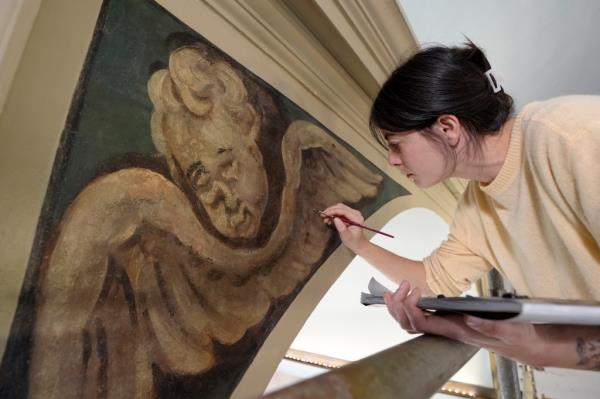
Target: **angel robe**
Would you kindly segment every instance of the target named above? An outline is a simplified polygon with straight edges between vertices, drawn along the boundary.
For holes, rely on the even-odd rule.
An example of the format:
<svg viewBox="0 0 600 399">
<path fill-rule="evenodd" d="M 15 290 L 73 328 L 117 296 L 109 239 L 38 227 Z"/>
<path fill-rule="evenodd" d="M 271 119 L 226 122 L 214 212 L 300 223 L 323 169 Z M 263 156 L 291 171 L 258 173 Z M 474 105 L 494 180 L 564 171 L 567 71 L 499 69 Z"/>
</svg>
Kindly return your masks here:
<svg viewBox="0 0 600 399">
<path fill-rule="evenodd" d="M 281 214 L 268 242 L 261 248 L 237 248 L 212 235 L 204 228 L 190 202 L 177 185 L 163 175 L 144 168 L 128 168 L 97 178 L 80 193 L 64 214 L 55 240 L 41 267 L 29 378 L 29 396 L 33 398 L 112 397 L 142 398 L 160 396 L 159 375 L 192 379 L 207 373 L 224 362 L 229 362 L 228 375 L 218 381 L 230 384 L 223 388 L 211 387 L 214 396 L 229 395 L 276 320 L 267 320 L 275 301 L 285 308 L 323 260 L 327 249 L 331 249 L 333 234 L 312 211 L 339 201 L 354 204 L 365 198 L 375 196 L 381 177 L 364 166 L 347 150 L 314 124 L 297 120 L 291 124 L 283 138 L 282 153 L 286 181 L 281 196 Z M 247 342 L 243 348 L 238 345 L 244 337 Z"/>
</svg>

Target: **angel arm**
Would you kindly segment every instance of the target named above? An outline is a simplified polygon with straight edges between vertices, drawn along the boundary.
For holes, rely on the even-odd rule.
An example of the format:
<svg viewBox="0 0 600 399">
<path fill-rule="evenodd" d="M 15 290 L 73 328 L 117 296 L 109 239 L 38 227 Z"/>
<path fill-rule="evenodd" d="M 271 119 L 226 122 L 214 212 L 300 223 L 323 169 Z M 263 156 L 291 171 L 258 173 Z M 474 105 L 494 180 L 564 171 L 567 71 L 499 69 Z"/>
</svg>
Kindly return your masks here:
<svg viewBox="0 0 600 399">
<path fill-rule="evenodd" d="M 187 200 L 175 185 L 160 175 L 144 169 L 126 169 L 93 181 L 81 192 L 66 212 L 60 224 L 57 238 L 41 268 L 38 288 L 29 375 L 31 397 L 75 397 L 94 395 L 97 390 L 120 397 L 151 397 L 153 388 L 153 364 L 166 372 L 181 374 L 199 374 L 214 365 L 213 340 L 225 345 L 237 342 L 249 327 L 261 320 L 269 305 L 269 297 L 252 282 L 236 287 L 236 276 L 222 271 L 218 264 L 203 256 L 210 240 L 196 218 Z"/>
<path fill-rule="evenodd" d="M 102 337 L 107 333 L 102 325 L 95 322 L 92 316 L 101 301 L 106 298 L 112 279 L 123 279 L 130 274 L 141 274 L 145 270 L 125 270 L 119 265 L 136 263 L 119 261 L 123 246 L 135 238 L 139 228 L 145 225 L 172 232 L 188 245 L 199 250 L 204 233 L 184 197 L 173 184 L 162 176 L 149 170 L 132 168 L 119 171 L 99 178 L 92 182 L 80 193 L 67 210 L 57 230 L 57 236 L 41 266 L 36 299 L 36 319 L 34 324 L 32 357 L 30 368 L 30 392 L 32 397 L 43 396 L 49 392 L 56 392 L 57 396 L 68 391 L 73 395 L 80 389 L 72 386 L 74 377 L 83 371 L 85 354 L 91 355 L 91 336 Z M 122 291 L 128 296 L 134 296 L 130 278 L 128 284 L 120 284 Z M 132 317 L 137 317 L 134 310 Z"/>
</svg>

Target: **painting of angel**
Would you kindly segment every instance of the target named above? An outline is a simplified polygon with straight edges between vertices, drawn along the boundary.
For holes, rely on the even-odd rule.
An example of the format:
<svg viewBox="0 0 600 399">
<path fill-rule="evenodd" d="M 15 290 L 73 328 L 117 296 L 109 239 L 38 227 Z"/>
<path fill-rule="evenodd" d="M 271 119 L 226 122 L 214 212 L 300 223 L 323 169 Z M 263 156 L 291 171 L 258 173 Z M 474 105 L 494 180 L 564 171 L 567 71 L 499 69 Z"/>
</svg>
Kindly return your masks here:
<svg viewBox="0 0 600 399">
<path fill-rule="evenodd" d="M 75 398 L 228 397 L 270 331 L 292 300 L 337 244 L 335 236 L 312 211 L 339 202 L 357 205 L 373 204 L 382 190 L 384 177 L 310 118 L 297 118 L 299 111 L 287 112 L 272 90 L 260 89 L 265 85 L 200 37 L 170 50 L 167 62 L 151 72 L 144 88 L 150 105 L 147 134 L 153 146 L 153 163 L 127 153 L 128 162 L 113 162 L 82 185 L 56 220 L 29 285 L 33 306 L 19 309 L 29 323 L 27 350 L 23 351 L 26 374 L 9 383 L 22 386 L 14 392 L 33 398 Z M 6 353 L 13 358 L 20 349 L 16 342 Z M 3 362 L 1 379 L 7 382 L 7 362 Z M 147 1 L 128 0 L 132 8 Z"/>
</svg>

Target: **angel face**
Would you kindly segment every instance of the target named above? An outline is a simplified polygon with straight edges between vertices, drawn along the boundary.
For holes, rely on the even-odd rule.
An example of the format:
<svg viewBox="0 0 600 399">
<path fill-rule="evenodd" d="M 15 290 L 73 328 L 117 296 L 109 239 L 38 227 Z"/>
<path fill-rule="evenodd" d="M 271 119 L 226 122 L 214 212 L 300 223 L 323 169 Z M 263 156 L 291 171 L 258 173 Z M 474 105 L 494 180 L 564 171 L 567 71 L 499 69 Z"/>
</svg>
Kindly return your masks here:
<svg viewBox="0 0 600 399">
<path fill-rule="evenodd" d="M 260 118 L 249 100 L 247 91 L 240 75 L 226 62 L 212 58 L 203 46 L 184 46 L 174 51 L 169 58 L 169 68 L 154 72 L 148 84 L 149 96 L 154 105 L 151 121 L 152 138 L 159 151 L 166 155 L 172 175 L 179 181 L 185 180 L 185 185 L 192 188 L 196 197 L 202 205 L 215 228 L 223 235 L 232 238 L 252 238 L 256 236 L 267 200 L 268 186 L 262 156 L 257 144 L 260 130 Z"/>
<path fill-rule="evenodd" d="M 221 234 L 233 238 L 253 238 L 257 233 L 261 218 L 266 204 L 268 187 L 266 174 L 261 153 L 253 137 L 245 133 L 254 125 L 256 116 L 251 106 L 247 105 L 234 114 L 230 112 L 216 112 L 213 118 L 205 119 L 192 118 L 187 129 L 174 129 L 166 138 L 172 155 L 177 162 L 185 178 L 206 211 L 212 223 Z"/>
</svg>

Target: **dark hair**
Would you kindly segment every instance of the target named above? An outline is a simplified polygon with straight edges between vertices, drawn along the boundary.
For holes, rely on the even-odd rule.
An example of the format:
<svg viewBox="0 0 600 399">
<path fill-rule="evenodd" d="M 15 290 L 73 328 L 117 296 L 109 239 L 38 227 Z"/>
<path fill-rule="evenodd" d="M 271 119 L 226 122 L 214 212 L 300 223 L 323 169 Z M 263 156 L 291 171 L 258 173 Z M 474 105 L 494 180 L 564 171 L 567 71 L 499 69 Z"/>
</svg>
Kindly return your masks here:
<svg viewBox="0 0 600 399">
<path fill-rule="evenodd" d="M 427 131 L 442 113 L 456 115 L 469 134 L 470 142 L 476 150 L 480 150 L 483 135 L 498 131 L 513 112 L 513 98 L 502 90 L 496 93 L 485 74 L 490 69 L 490 65 L 482 50 L 469 40 L 464 46 L 456 47 L 436 46 L 421 50 L 394 71 L 380 90 L 372 105 L 369 122 L 370 130 L 379 143 L 387 147 L 382 131 L 401 132 L 411 130 L 422 130 L 431 140 L 436 138 Z"/>
</svg>

